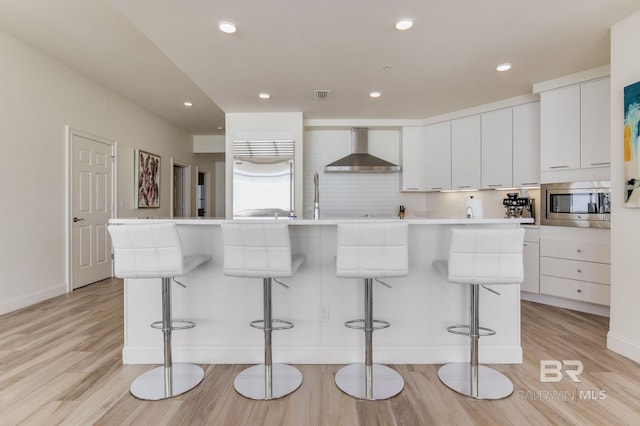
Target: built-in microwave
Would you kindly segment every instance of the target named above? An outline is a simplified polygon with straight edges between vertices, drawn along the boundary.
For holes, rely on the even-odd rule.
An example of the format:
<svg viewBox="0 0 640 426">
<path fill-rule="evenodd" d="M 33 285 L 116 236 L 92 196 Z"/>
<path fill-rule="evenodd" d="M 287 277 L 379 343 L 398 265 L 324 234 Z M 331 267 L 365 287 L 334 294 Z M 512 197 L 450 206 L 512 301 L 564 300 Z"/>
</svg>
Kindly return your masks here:
<svg viewBox="0 0 640 426">
<path fill-rule="evenodd" d="M 572 226 L 577 227 L 610 228 L 611 203 L 610 194 L 610 181 L 590 181 L 588 182 L 574 182 L 545 184 L 541 185 L 541 225 Z"/>
</svg>

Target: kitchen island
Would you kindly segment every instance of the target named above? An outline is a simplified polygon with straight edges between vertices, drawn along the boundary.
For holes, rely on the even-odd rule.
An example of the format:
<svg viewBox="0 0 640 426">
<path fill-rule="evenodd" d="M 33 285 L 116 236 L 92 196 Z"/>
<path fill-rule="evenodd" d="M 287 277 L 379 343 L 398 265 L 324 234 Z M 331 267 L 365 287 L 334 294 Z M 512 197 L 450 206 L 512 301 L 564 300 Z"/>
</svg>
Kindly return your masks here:
<svg viewBox="0 0 640 426">
<path fill-rule="evenodd" d="M 446 259 L 449 245 L 449 230 L 453 227 L 469 226 L 490 227 L 517 227 L 531 219 L 429 219 L 405 219 L 409 224 L 409 274 L 405 277 L 386 280 L 392 289 L 374 283 L 374 318 L 391 322 L 391 328 L 374 332 L 374 361 L 380 363 L 430 363 L 461 362 L 469 359 L 469 341 L 468 337 L 447 333 L 446 326 L 468 322 L 468 286 L 449 284 L 432 266 L 433 259 Z M 293 252 L 305 255 L 306 260 L 294 276 L 284 281 L 291 289 L 273 284 L 273 317 L 295 322 L 294 329 L 275 332 L 273 336 L 273 362 L 300 364 L 344 364 L 362 361 L 364 342 L 363 333 L 344 327 L 344 321 L 363 317 L 364 290 L 361 280 L 336 278 L 335 269 L 337 223 L 353 219 L 333 219 L 311 220 L 288 220 Z M 262 318 L 262 280 L 254 278 L 228 278 L 223 273 L 223 245 L 221 227 L 225 220 L 207 219 L 111 219 L 110 224 L 122 224 L 171 221 L 178 224 L 185 255 L 200 253 L 212 255 L 212 260 L 186 277 L 178 279 L 188 287 L 173 286 L 173 317 L 194 320 L 197 324 L 196 328 L 173 332 L 173 361 L 207 364 L 250 364 L 263 362 L 263 333 L 249 326 L 250 321 Z M 160 279 L 125 280 L 124 303 L 125 337 L 122 360 L 126 364 L 162 363 L 162 336 L 148 324 L 161 318 Z M 480 339 L 480 363 L 522 363 L 520 338 L 520 285 L 508 285 L 497 288 L 501 296 L 481 290 L 480 309 L 481 325 L 496 330 L 496 335 Z"/>
</svg>

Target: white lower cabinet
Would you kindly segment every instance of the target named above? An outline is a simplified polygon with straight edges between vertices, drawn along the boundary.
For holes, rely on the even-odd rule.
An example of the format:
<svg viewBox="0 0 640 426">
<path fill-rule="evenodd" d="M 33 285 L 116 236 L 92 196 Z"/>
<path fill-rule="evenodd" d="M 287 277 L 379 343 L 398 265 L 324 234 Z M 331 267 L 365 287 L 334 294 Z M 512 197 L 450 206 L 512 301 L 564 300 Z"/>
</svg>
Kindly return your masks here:
<svg viewBox="0 0 640 426">
<path fill-rule="evenodd" d="M 546 226 L 542 226 L 540 230 L 540 293 L 553 296 L 584 302 L 608 306 L 610 302 L 610 231 L 605 229 L 577 228 Z"/>
<path fill-rule="evenodd" d="M 539 267 L 540 263 L 539 246 L 539 228 L 525 228 L 525 232 L 523 252 L 524 270 L 524 280 L 521 286 L 521 291 L 524 291 L 532 293 L 539 293 Z"/>
<path fill-rule="evenodd" d="M 589 303 L 610 306 L 610 286 L 563 278 L 544 275 L 540 275 L 540 293 Z"/>
</svg>

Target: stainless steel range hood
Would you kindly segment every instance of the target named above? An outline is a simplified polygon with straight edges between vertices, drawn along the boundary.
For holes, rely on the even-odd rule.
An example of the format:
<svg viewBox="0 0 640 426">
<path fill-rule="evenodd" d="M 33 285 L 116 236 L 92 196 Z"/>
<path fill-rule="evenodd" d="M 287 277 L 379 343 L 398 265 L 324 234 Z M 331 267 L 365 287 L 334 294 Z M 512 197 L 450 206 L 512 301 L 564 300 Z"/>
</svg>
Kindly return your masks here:
<svg viewBox="0 0 640 426">
<path fill-rule="evenodd" d="M 374 156 L 368 153 L 368 128 L 351 128 L 351 154 L 325 166 L 324 173 L 383 173 L 400 172 L 399 166 Z"/>
</svg>

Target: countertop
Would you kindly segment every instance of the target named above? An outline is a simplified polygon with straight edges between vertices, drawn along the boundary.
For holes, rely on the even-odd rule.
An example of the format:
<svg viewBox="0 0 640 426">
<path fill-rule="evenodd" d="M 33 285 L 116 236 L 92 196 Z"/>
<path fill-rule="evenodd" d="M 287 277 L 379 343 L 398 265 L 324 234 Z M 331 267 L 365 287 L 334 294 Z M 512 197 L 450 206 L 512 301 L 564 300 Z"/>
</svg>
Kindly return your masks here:
<svg viewBox="0 0 640 426">
<path fill-rule="evenodd" d="M 456 218 L 407 218 L 403 220 L 412 225 L 446 225 L 493 224 L 529 224 L 530 227 L 534 224 L 534 220 L 530 218 L 488 218 L 478 219 Z M 116 218 L 109 220 L 110 223 L 117 224 L 138 223 L 143 220 L 164 222 L 168 221 L 188 225 L 218 225 L 231 221 L 219 218 L 172 218 L 150 217 L 135 217 L 133 218 Z M 282 218 L 277 220 L 286 222 L 292 225 L 335 225 L 342 222 L 371 221 L 380 221 L 399 220 L 401 219 L 368 217 L 358 218 L 351 217 L 347 218 L 331 218 L 315 220 L 311 219 L 297 219 Z M 239 221 L 260 221 L 273 222 L 273 219 L 243 219 Z"/>
</svg>

